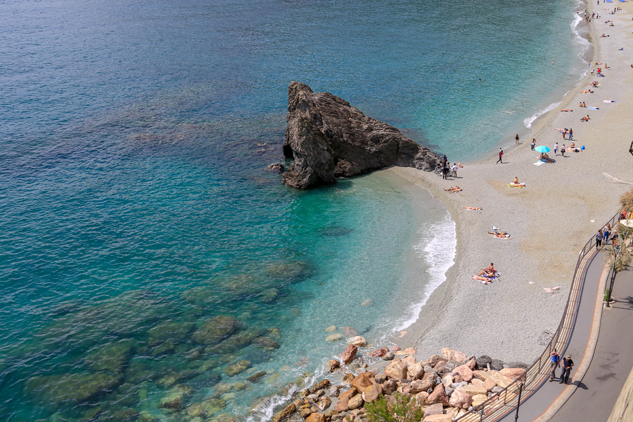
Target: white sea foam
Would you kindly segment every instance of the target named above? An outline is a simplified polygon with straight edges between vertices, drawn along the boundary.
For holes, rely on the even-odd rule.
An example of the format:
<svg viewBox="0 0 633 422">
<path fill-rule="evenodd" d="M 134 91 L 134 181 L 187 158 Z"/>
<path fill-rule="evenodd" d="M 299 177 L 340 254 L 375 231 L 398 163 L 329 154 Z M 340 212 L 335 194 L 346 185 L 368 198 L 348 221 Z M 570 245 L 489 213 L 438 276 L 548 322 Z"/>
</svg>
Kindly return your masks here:
<svg viewBox="0 0 633 422">
<path fill-rule="evenodd" d="M 530 117 L 525 119 L 524 120 L 524 124 L 526 128 L 531 129 L 532 126 L 531 126 L 534 121 L 539 117 L 544 114 L 545 114 L 560 105 L 560 102 L 550 104 L 547 108 L 538 111 Z"/>
<path fill-rule="evenodd" d="M 450 267 L 454 264 L 456 253 L 456 226 L 450 215 L 447 211 L 444 220 L 422 228 L 420 232 L 423 236 L 421 240 L 414 248 L 420 257 L 428 263 L 429 267 L 426 272 L 429 274 L 429 279 L 424 289 L 422 300 L 410 306 L 402 319 L 398 321 L 396 330 L 402 330 L 410 326 L 417 321 L 421 310 L 428 300 L 434 290 L 442 284 L 446 279 L 446 273 Z"/>
<path fill-rule="evenodd" d="M 578 26 L 580 22 L 582 22 L 583 18 L 580 14 L 576 14 L 574 20 L 570 25 L 575 38 L 574 39 L 575 43 L 581 45 L 582 47 L 581 51 L 577 55 L 582 59 L 584 54 L 591 46 L 589 40 L 581 36 L 578 30 Z M 586 76 L 590 69 L 588 66 L 581 74 L 580 79 L 584 78 Z M 579 6 L 581 3 L 579 1 Z"/>
<path fill-rule="evenodd" d="M 575 42 L 585 47 L 584 51 L 585 50 L 591 46 L 591 43 L 585 38 L 580 35 L 577 28 L 579 24 L 583 19 L 580 14 L 576 14 L 574 20 L 571 24 L 571 28 L 573 33 L 574 33 L 575 38 Z"/>
<path fill-rule="evenodd" d="M 252 414 L 247 418 L 247 422 L 266 421 L 272 420 L 275 408 L 279 405 L 287 403 L 291 399 L 293 394 L 297 389 L 296 385 L 292 385 L 289 389 L 286 395 L 275 395 L 265 399 L 254 408 Z"/>
</svg>

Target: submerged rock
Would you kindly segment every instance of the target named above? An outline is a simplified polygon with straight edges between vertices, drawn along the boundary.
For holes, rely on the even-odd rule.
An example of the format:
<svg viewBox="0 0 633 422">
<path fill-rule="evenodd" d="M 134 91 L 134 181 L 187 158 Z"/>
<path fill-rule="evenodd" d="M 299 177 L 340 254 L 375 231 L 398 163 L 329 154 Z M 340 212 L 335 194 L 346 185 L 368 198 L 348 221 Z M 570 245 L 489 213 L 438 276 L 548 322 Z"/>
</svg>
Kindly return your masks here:
<svg viewBox="0 0 633 422">
<path fill-rule="evenodd" d="M 279 348 L 280 347 L 279 343 L 278 343 L 267 337 L 264 336 L 256 338 L 253 342 L 253 345 L 256 347 L 261 348 L 265 350 L 274 350 Z"/>
<path fill-rule="evenodd" d="M 205 350 L 209 353 L 221 354 L 234 353 L 243 348 L 249 345 L 262 334 L 262 330 L 252 329 L 248 329 L 234 335 L 214 346 L 208 348 Z"/>
<path fill-rule="evenodd" d="M 47 402 L 57 405 L 67 402 L 76 403 L 87 401 L 100 395 L 108 393 L 121 384 L 122 378 L 118 375 L 103 373 L 95 374 L 72 374 L 47 376 L 32 378 L 27 382 L 27 390 L 32 394 L 41 397 Z"/>
<path fill-rule="evenodd" d="M 351 177 L 394 165 L 429 170 L 434 170 L 440 157 L 428 149 L 407 138 L 394 127 L 365 115 L 346 101 L 329 93 L 314 93 L 306 84 L 291 82 L 288 89 L 288 108 L 286 140 L 283 146 L 284 156 L 295 159 L 288 171 L 284 173 L 283 182 L 292 187 L 306 189 L 335 183 L 337 177 Z"/>
<path fill-rule="evenodd" d="M 193 340 L 200 344 L 210 345 L 219 343 L 239 329 L 240 325 L 239 321 L 236 318 L 228 316 L 217 316 L 205 321 L 192 335 Z"/>
<path fill-rule="evenodd" d="M 167 341 L 178 342 L 183 340 L 189 333 L 193 327 L 193 324 L 185 322 L 183 323 L 169 321 L 165 321 L 158 324 L 148 331 L 148 344 L 151 346 L 155 346 Z"/>
<path fill-rule="evenodd" d="M 228 366 L 225 370 L 225 374 L 229 376 L 234 376 L 244 371 L 250 367 L 252 363 L 246 360 L 242 360 L 235 364 Z"/>
<path fill-rule="evenodd" d="M 125 366 L 132 353 L 135 343 L 129 340 L 104 345 L 99 347 L 88 353 L 84 359 L 84 363 L 91 369 L 95 371 L 107 371 L 117 373 L 123 372 Z"/>
</svg>

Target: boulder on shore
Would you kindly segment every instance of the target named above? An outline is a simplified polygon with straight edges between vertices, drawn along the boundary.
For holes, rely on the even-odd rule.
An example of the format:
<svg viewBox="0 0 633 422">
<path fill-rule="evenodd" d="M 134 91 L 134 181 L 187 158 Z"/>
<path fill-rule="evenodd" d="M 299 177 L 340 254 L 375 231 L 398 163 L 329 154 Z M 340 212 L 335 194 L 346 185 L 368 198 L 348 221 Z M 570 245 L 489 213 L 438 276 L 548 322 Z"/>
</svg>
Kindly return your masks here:
<svg viewBox="0 0 633 422">
<path fill-rule="evenodd" d="M 288 158 L 293 158 L 294 162 L 283 176 L 284 183 L 294 188 L 307 189 L 336 183 L 336 178 L 354 176 L 391 166 L 413 167 L 419 169 L 430 171 L 434 169 L 439 161 L 439 156 L 435 153 L 404 136 L 396 128 L 365 115 L 346 101 L 329 93 L 314 93 L 308 85 L 292 81 L 288 89 L 288 107 L 286 139 L 283 146 L 283 153 Z"/>
</svg>

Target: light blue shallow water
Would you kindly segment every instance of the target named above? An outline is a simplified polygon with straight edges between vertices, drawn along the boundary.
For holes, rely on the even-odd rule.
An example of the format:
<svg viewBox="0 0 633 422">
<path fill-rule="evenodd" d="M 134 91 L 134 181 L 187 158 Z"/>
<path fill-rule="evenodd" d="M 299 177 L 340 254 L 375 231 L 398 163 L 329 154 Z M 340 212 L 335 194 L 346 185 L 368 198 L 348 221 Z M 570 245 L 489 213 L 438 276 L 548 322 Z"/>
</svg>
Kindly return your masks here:
<svg viewBox="0 0 633 422">
<path fill-rule="evenodd" d="M 577 3 L 435 2 L 272 1 L 18 1 L 9 0 L 0 5 L 0 235 L 0 420 L 135 420 L 135 412 L 146 411 L 165 421 L 191 420 L 183 414 L 158 409 L 159 401 L 178 384 L 194 388 L 185 405 L 213 398 L 205 419 L 226 413 L 245 416 L 260 397 L 284 393 L 287 383 L 317 369 L 344 345 L 325 341 L 327 326 L 352 326 L 372 342 L 404 323 L 452 258 L 450 247 L 426 233 L 452 229 L 444 212 L 430 196 L 415 201 L 393 178 L 377 175 L 344 181 L 333 187 L 309 192 L 293 191 L 280 185 L 280 176 L 264 171 L 268 164 L 280 160 L 285 124 L 286 87 L 294 79 L 345 98 L 367 114 L 400 128 L 410 137 L 458 160 L 474 159 L 516 132 L 526 133 L 523 120 L 560 97 L 577 80 L 584 66 L 577 55 L 583 50 L 571 28 Z M 420 272 L 419 296 L 403 296 L 404 267 L 415 254 Z M 231 316 L 226 332 L 201 332 L 210 317 Z M 226 375 L 229 365 L 248 359 L 251 368 L 234 376 Z M 268 373 L 258 384 L 239 384 L 259 370 Z M 267 401 L 253 417 L 264 418 L 274 409 Z"/>
</svg>

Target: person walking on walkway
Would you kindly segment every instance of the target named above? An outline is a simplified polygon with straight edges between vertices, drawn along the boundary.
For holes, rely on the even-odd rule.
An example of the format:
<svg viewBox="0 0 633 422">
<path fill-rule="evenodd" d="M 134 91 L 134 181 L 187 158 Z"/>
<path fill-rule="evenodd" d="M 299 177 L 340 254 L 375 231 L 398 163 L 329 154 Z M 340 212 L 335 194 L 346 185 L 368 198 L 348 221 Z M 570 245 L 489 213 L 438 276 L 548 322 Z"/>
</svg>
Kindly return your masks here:
<svg viewBox="0 0 633 422">
<path fill-rule="evenodd" d="M 497 163 L 501 162 L 503 165 L 502 158 L 502 157 L 504 153 L 503 154 L 503 150 L 501 147 L 499 151 L 498 155 L 499 153 L 499 158 L 496 163 Z"/>
<path fill-rule="evenodd" d="M 550 379 L 549 381 L 552 382 L 556 376 L 556 370 L 560 365 L 560 357 L 557 353 L 556 351 L 552 351 L 550 355 L 550 364 L 551 368 Z"/>
<path fill-rule="evenodd" d="M 563 366 L 562 370 L 561 379 L 560 383 L 562 384 L 563 383 L 568 384 L 569 378 L 572 368 L 574 364 L 573 360 L 571 359 L 571 355 L 567 354 L 563 359 L 562 362 Z"/>
<path fill-rule="evenodd" d="M 603 233 L 601 228 L 595 235 L 596 245 L 597 248 L 600 248 L 602 243 L 603 237 Z"/>
</svg>

